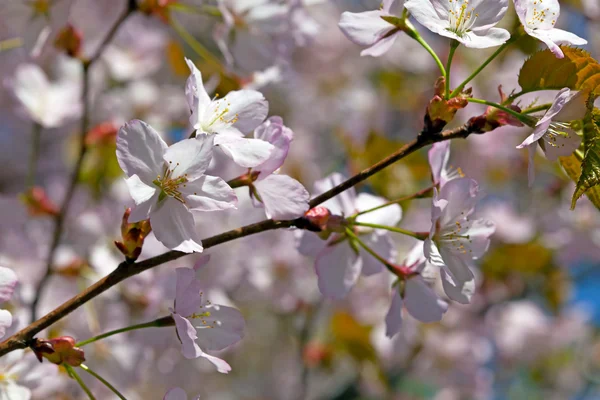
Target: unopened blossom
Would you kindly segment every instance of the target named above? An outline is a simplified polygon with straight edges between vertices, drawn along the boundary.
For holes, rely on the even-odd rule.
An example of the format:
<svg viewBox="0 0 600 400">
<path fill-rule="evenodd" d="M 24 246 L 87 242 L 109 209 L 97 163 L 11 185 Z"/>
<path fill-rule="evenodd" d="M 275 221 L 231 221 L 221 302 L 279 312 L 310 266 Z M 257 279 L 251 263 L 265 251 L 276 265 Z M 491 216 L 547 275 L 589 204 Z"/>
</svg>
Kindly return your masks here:
<svg viewBox="0 0 600 400">
<path fill-rule="evenodd" d="M 200 281 L 196 278 L 194 268 L 176 268 L 177 277 L 174 307 L 171 312 L 176 325 L 177 333 L 182 345 L 182 354 L 189 359 L 201 357 L 205 358 L 215 365 L 220 373 L 228 373 L 231 369 L 228 363 L 217 357 L 205 353 L 205 351 L 218 351 L 238 342 L 243 337 L 245 322 L 240 312 L 234 308 L 211 303 L 203 293 Z"/>
<path fill-rule="evenodd" d="M 4 267 L 0 267 L 0 303 L 3 303 L 9 301 L 13 294 L 15 288 L 18 282 L 17 276 L 15 274 L 11 269 Z M 12 325 L 12 315 L 9 310 L 0 309 L 0 338 L 5 335 L 6 329 Z"/>
<path fill-rule="evenodd" d="M 149 219 L 156 238 L 163 244 L 170 249 L 186 252 L 202 252 L 202 246 L 195 230 L 194 218 L 191 211 L 214 211 L 235 208 L 237 200 L 234 192 L 222 178 L 210 176 L 204 174 L 212 158 L 213 144 L 213 136 L 200 134 L 197 138 L 182 140 L 169 147 L 154 129 L 142 121 L 132 120 L 124 125 L 119 131 L 117 138 L 117 158 L 120 166 L 129 178 L 126 180 L 129 191 L 136 204 L 129 217 L 131 223 Z"/>
<path fill-rule="evenodd" d="M 21 64 L 16 69 L 12 87 L 14 94 L 24 108 L 28 116 L 35 122 L 46 128 L 53 128 L 61 126 L 69 120 L 77 118 L 81 114 L 80 87 L 77 83 L 69 81 L 50 82 L 41 67 L 35 64 Z"/>
<path fill-rule="evenodd" d="M 509 32 L 503 29 L 494 27 L 504 16 L 508 8 L 508 0 L 408 0 L 404 5 L 419 23 L 434 33 L 456 40 L 467 47 L 476 48 L 487 48 L 501 45 L 510 38 Z"/>
<path fill-rule="evenodd" d="M 304 231 L 298 232 L 298 251 L 302 254 L 315 257 L 315 267 L 318 278 L 318 286 L 323 295 L 333 298 L 343 298 L 354 285 L 360 275 L 372 275 L 380 272 L 384 267 L 382 263 L 349 238 L 342 228 L 339 232 L 333 233 L 325 240 L 313 232 Z M 340 217 L 349 217 L 356 213 L 386 204 L 386 199 L 364 193 L 357 196 L 355 190 L 352 188 L 320 205 L 329 209 L 332 215 Z M 361 227 L 356 227 L 356 233 L 368 246 L 385 260 L 391 261 L 395 258 L 396 254 L 393 242 L 388 232 L 384 230 Z M 402 211 L 399 205 L 395 204 L 376 211 L 364 214 L 355 219 L 359 222 L 393 226 L 401 220 Z M 315 192 L 321 194 L 344 181 L 344 176 L 338 173 L 334 173 L 315 184 Z"/>
<path fill-rule="evenodd" d="M 369 55 L 376 57 L 381 56 L 389 50 L 402 32 L 398 27 L 385 19 L 395 16 L 390 12 L 395 0 L 384 0 L 378 10 L 368 11 L 359 13 L 345 12 L 342 15 L 338 25 L 347 38 L 358 45 L 368 47 L 361 52 L 361 56 Z M 404 0 L 399 0 L 400 5 Z"/>
<path fill-rule="evenodd" d="M 259 166 L 252 168 L 250 173 L 254 180 L 251 186 L 251 194 L 254 205 L 258 207 L 264 207 L 267 217 L 279 220 L 292 219 L 303 216 L 309 208 L 308 202 L 310 197 L 309 193 L 300 182 L 286 175 L 275 173 L 283 164 L 287 156 L 293 136 L 293 131 L 284 125 L 281 117 L 271 117 L 255 130 L 254 135 L 256 139 L 260 139 L 273 145 L 274 149 L 269 158 Z"/>
<path fill-rule="evenodd" d="M 583 45 L 588 44 L 586 40 L 570 32 L 555 28 L 554 27 L 560 15 L 560 5 L 558 0 L 513 0 L 516 12 L 527 34 L 545 43 L 555 56 L 562 59 L 565 55 L 559 46 L 560 44 Z"/>
<path fill-rule="evenodd" d="M 440 321 L 443 315 L 447 310 L 448 304 L 439 298 L 431 287 L 429 286 L 424 278 L 423 273 L 427 265 L 427 261 L 424 255 L 422 243 L 417 243 L 408 254 L 402 265 L 399 269 L 399 273 L 403 276 L 403 279 L 396 282 L 392 288 L 392 297 L 390 307 L 385 319 L 386 325 L 386 336 L 391 338 L 400 331 L 402 323 L 402 308 L 405 307 L 410 315 L 419 321 L 427 323 Z"/>
<path fill-rule="evenodd" d="M 443 187 L 448 181 L 465 176 L 460 168 L 455 169 L 449 164 L 450 152 L 450 141 L 443 141 L 441 142 L 434 143 L 428 153 L 428 157 L 430 168 L 431 168 L 433 184 Z"/>
<path fill-rule="evenodd" d="M 244 135 L 252 131 L 264 121 L 268 113 L 268 103 L 260 92 L 253 90 L 245 90 L 231 91 L 224 97 L 211 99 L 204 86 L 201 73 L 191 60 L 185 59 L 191 73 L 187 81 L 185 92 L 191 112 L 190 123 L 197 133 L 215 134 L 214 143 L 238 165 L 248 168 L 255 167 L 266 161 L 273 150 L 273 146 L 268 142 L 258 139 L 245 138 Z"/>
<path fill-rule="evenodd" d="M 424 252 L 427 259 L 431 264 L 440 268 L 445 292 L 451 299 L 461 303 L 468 303 L 473 290 L 474 276 L 470 268 L 474 260 L 479 258 L 487 251 L 490 241 L 490 236 L 495 232 L 495 226 L 493 222 L 483 219 L 474 219 L 470 218 L 479 197 L 479 187 L 474 180 L 466 178 L 459 178 L 448 182 L 438 190 L 434 188 L 434 194 L 432 206 L 432 225 L 429 236 L 424 243 Z"/>
<path fill-rule="evenodd" d="M 169 389 L 163 398 L 163 400 L 188 400 L 188 397 L 186 392 L 182 389 L 178 387 L 174 387 L 174 388 Z M 201 396 L 197 396 L 192 399 L 195 400 L 199 400 Z"/>
<path fill-rule="evenodd" d="M 538 143 L 548 159 L 554 162 L 558 157 L 571 155 L 579 146 L 582 139 L 577 134 L 572 126 L 573 122 L 584 118 L 586 112 L 585 97 L 580 94 L 582 92 L 572 91 L 568 88 L 563 88 L 557 95 L 554 100 L 552 105 L 545 114 L 538 122 L 533 133 L 524 140 L 517 148 L 521 149 L 527 147 L 529 151 L 529 161 L 528 174 L 530 186 L 532 184 L 535 176 L 535 169 L 534 158 Z"/>
</svg>

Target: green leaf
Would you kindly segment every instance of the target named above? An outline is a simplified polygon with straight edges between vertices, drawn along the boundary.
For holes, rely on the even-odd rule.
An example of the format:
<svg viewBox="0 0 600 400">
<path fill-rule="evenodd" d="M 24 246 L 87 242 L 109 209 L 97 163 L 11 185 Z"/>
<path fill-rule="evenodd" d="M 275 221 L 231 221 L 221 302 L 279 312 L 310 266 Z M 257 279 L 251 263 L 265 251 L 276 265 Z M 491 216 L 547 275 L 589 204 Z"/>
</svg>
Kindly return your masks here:
<svg viewBox="0 0 600 400">
<path fill-rule="evenodd" d="M 561 157 L 559 158 L 561 165 L 569 177 L 576 183 L 577 183 L 581 174 L 581 160 L 575 155 L 573 154 L 567 157 Z M 596 186 L 587 190 L 586 195 L 593 204 L 600 210 L 600 186 Z"/>
<path fill-rule="evenodd" d="M 530 92 L 542 90 L 559 90 L 566 87 L 575 90 L 589 90 L 594 96 L 600 96 L 600 64 L 587 52 L 582 49 L 560 46 L 565 55 L 562 59 L 557 58 L 550 50 L 546 50 L 540 51 L 532 55 L 524 64 L 519 73 L 519 84 L 524 92 Z"/>
<path fill-rule="evenodd" d="M 573 196 L 571 208 L 574 209 L 577 201 L 581 196 L 589 190 L 600 185 L 600 110 L 593 108 L 594 97 L 592 95 L 588 103 L 588 111 L 585 117 L 583 130 L 584 136 L 584 157 L 581 166 L 581 173 L 578 179 L 576 191 Z M 597 208 L 600 205 L 596 204 Z"/>
</svg>

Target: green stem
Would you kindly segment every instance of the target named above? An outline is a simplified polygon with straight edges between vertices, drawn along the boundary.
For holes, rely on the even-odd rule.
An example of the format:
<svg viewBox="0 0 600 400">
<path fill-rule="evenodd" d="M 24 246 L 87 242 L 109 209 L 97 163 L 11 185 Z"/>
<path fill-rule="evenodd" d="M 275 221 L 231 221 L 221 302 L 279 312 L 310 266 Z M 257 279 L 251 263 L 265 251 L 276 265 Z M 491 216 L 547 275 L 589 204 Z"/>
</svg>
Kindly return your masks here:
<svg viewBox="0 0 600 400">
<path fill-rule="evenodd" d="M 81 364 L 79 367 L 88 373 L 93 376 L 101 382 L 120 398 L 122 400 L 127 400 L 119 391 L 106 380 L 101 376 L 95 372 L 85 365 Z"/>
<path fill-rule="evenodd" d="M 393 205 L 409 200 L 423 198 L 428 197 L 432 191 L 434 186 L 431 186 L 416 193 L 394 200 L 388 202 L 379 206 L 370 209 L 364 210 L 353 215 L 352 218 L 354 219 L 359 216 L 379 210 L 387 207 Z"/>
<path fill-rule="evenodd" d="M 62 364 L 72 378 L 76 380 L 80 386 L 88 396 L 90 400 L 96 400 L 94 396 L 90 390 L 85 384 L 75 370 L 70 365 L 66 364 Z"/>
<path fill-rule="evenodd" d="M 381 229 L 409 236 L 415 238 L 419 240 L 425 240 L 426 236 L 425 233 L 419 233 L 407 230 L 401 228 L 382 225 L 362 222 L 352 221 L 352 225 L 372 228 L 377 229 Z"/>
<path fill-rule="evenodd" d="M 450 94 L 450 98 L 452 98 L 459 94 L 465 87 L 471 81 L 480 73 L 497 57 L 514 41 L 509 40 L 501 46 L 480 66 L 464 81 Z"/>
<path fill-rule="evenodd" d="M 24 44 L 22 38 L 11 38 L 0 41 L 0 52 L 20 47 Z"/>
<path fill-rule="evenodd" d="M 458 47 L 460 43 L 452 38 L 450 46 L 450 49 L 446 66 L 446 70 L 445 93 L 445 98 L 448 99 L 450 98 L 450 85 L 451 71 L 451 67 L 453 59 L 455 52 Z"/>
<path fill-rule="evenodd" d="M 207 15 L 215 17 L 222 17 L 222 14 L 218 7 L 215 6 L 205 5 L 194 7 L 194 6 L 178 3 L 172 3 L 168 5 L 169 10 L 172 10 L 184 13 L 191 13 L 203 15 Z"/>
<path fill-rule="evenodd" d="M 539 106 L 529 108 L 521 111 L 521 114 L 530 114 L 535 113 L 541 111 L 545 111 L 549 109 L 552 105 L 551 103 L 547 103 Z"/>
<path fill-rule="evenodd" d="M 436 63 L 443 77 L 446 78 L 446 70 L 442 62 L 436 53 L 431 47 L 421 36 L 416 30 L 412 24 L 406 19 L 404 30 L 407 34 L 409 36 L 418 42 L 432 57 Z"/>
<path fill-rule="evenodd" d="M 218 71 L 223 71 L 223 67 L 221 62 L 211 53 L 198 41 L 171 15 L 170 23 L 177 33 L 190 47 L 194 51 L 207 62 L 211 64 L 216 67 Z"/>
<path fill-rule="evenodd" d="M 366 251 L 376 259 L 379 261 L 388 268 L 391 268 L 390 262 L 386 260 L 383 258 L 373 250 L 353 232 L 350 228 L 346 228 L 346 234 L 360 245 Z"/>
<path fill-rule="evenodd" d="M 533 121 L 532 117 L 527 116 L 517 112 L 511 109 L 500 104 L 481 99 L 471 98 L 466 99 L 472 103 L 484 104 L 492 107 L 497 108 L 513 116 L 525 124 L 529 126 L 533 126 Z"/>
<path fill-rule="evenodd" d="M 157 327 L 172 326 L 174 322 L 171 316 L 167 316 L 156 320 L 145 323 L 130 326 L 111 331 L 105 333 L 88 339 L 80 342 L 75 345 L 77 347 L 81 347 L 88 344 L 117 334 L 135 330 L 153 327 Z"/>
</svg>

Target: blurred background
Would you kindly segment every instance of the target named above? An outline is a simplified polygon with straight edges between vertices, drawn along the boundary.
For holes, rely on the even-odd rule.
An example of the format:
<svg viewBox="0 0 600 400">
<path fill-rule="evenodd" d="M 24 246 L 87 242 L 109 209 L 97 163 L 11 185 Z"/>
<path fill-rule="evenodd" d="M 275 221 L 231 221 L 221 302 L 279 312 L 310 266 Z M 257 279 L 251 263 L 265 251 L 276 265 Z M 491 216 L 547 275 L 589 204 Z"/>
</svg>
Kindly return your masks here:
<svg viewBox="0 0 600 400">
<path fill-rule="evenodd" d="M 337 399 L 600 399 L 600 212 L 584 197 L 573 211 L 569 210 L 574 186 L 560 166 L 539 155 L 536 160 L 537 179 L 532 189 L 527 186 L 527 152 L 515 148 L 531 131 L 510 126 L 451 142 L 451 165 L 477 181 L 486 195 L 476 212 L 498 225 L 489 252 L 477 265 L 477 292 L 469 306 L 452 303 L 441 323 L 423 324 L 405 315 L 403 331 L 392 340 L 385 337 L 384 318 L 389 306 L 390 274 L 363 277 L 344 301 L 321 299 L 312 260 L 297 253 L 293 231 L 266 232 L 209 249 L 211 260 L 198 273 L 213 302 L 237 306 L 246 319 L 245 339 L 219 355 L 234 368 L 228 375 L 219 374 L 205 359 L 184 360 L 173 328 L 155 328 L 118 335 L 85 347 L 87 362 L 130 399 L 160 399 L 169 387 L 179 386 L 203 399 Z M 191 58 L 202 72 L 210 94 L 244 88 L 260 90 L 269 101 L 270 115 L 279 115 L 295 134 L 283 171 L 303 183 L 312 194 L 313 182 L 337 171 L 349 176 L 381 159 L 418 135 L 439 72 L 431 57 L 405 34 L 380 58 L 360 57 L 361 48 L 348 40 L 337 27 L 342 12 L 375 10 L 380 4 L 374 0 L 264 0 L 180 1 L 138 0 L 140 10 L 126 20 L 90 70 L 88 152 L 65 223 L 65 232 L 52 262 L 55 271 L 39 303 L 38 316 L 46 313 L 114 269 L 123 258 L 112 243 L 120 237 L 120 223 L 125 207 L 133 205 L 114 154 L 117 128 L 134 117 L 150 123 L 169 144 L 190 135 L 184 85 L 189 72 L 183 57 Z M 82 73 L 80 61 L 69 55 L 92 56 L 126 6 L 125 0 L 0 0 L 0 265 L 14 269 L 21 283 L 9 305 L 15 319 L 9 333 L 28 325 L 29 307 L 45 266 L 53 230 L 52 218 L 63 199 L 76 157 L 80 132 Z M 175 293 L 174 267 L 194 265 L 199 256 L 192 255 L 135 276 L 85 305 L 46 331 L 42 336 L 70 335 L 80 340 L 106 331 L 168 315 Z M 32 399 L 85 399 L 83 391 L 58 366 L 39 362 L 28 352 L 0 358 L 0 393 L 12 378 L 32 391 Z M 432 185 L 426 150 L 421 150 L 355 188 L 394 200 Z M 498 85 L 507 93 L 519 88 L 517 80 L 521 64 L 542 45 L 529 37 L 515 43 L 471 83 L 477 97 L 499 102 Z M 589 40 L 586 50 L 600 57 L 600 2 L 596 0 L 563 0 L 558 26 Z M 246 189 L 240 188 L 238 209 L 195 218 L 201 238 L 264 219 L 264 211 L 253 208 Z M 464 80 L 494 49 L 477 50 L 460 47 L 453 61 L 452 85 Z M 403 228 L 426 232 L 430 225 L 430 199 L 403 202 Z M 35 124 L 14 93 L 23 85 L 35 93 L 45 124 Z M 42 191 L 25 196 L 32 139 L 39 128 L 40 149 L 34 182 Z M 244 173 L 216 152 L 210 174 L 230 179 Z M 445 61 L 449 43 L 415 23 L 418 30 Z M 485 111 L 485 107 L 472 104 L 459 112 L 452 128 Z M 151 234 L 144 246 L 141 259 L 167 251 Z M 57 46 L 58 36 L 69 23 L 81 43 Z M 512 32 L 520 25 L 512 6 L 500 25 Z M 84 377 L 99 400 L 113 398 L 103 385 Z M 522 100 L 523 105 L 551 100 L 555 93 L 537 93 Z M 403 237 L 395 238 L 400 262 L 413 242 Z"/>
</svg>

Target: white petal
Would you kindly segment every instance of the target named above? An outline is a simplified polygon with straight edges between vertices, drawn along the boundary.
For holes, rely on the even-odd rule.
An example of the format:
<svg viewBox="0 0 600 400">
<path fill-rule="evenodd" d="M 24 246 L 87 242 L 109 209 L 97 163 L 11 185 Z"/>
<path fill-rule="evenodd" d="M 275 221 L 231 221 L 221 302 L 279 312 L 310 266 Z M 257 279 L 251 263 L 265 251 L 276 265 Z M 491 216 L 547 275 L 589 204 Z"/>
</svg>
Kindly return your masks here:
<svg viewBox="0 0 600 400">
<path fill-rule="evenodd" d="M 125 173 L 129 176 L 138 175 L 141 180 L 150 185 L 157 175 L 161 173 L 164 164 L 163 155 L 167 148 L 166 144 L 155 130 L 143 121 L 137 120 L 132 120 L 125 124 L 120 129 L 117 136 L 117 148 L 116 153 L 119 164 Z"/>
<path fill-rule="evenodd" d="M 397 255 L 393 240 L 389 234 L 380 235 L 376 234 L 371 234 L 363 238 L 364 242 L 375 252 L 384 259 L 390 262 L 394 261 Z M 363 275 L 368 276 L 381 272 L 385 266 L 382 263 L 361 247 L 359 247 L 359 253 L 362 260 L 362 271 Z"/>
<path fill-rule="evenodd" d="M 472 48 L 486 48 L 499 46 L 505 43 L 510 37 L 510 33 L 504 29 L 500 28 L 490 28 L 483 34 L 479 34 L 475 31 L 466 33 L 463 37 L 456 40 L 458 40 L 467 47 Z"/>
<path fill-rule="evenodd" d="M 417 275 L 407 280 L 405 284 L 404 304 L 411 316 L 423 322 L 427 323 L 440 321 L 449 306 L 444 301 L 440 300 L 437 296 L 421 277 Z"/>
<path fill-rule="evenodd" d="M 192 61 L 186 58 L 185 60 L 189 68 L 191 73 L 187 80 L 185 90 L 186 97 L 192 114 L 190 117 L 190 125 L 195 126 L 203 117 L 203 113 L 210 103 L 211 99 L 205 89 L 202 78 L 202 74 L 197 68 Z"/>
<path fill-rule="evenodd" d="M 228 120 L 237 119 L 233 126 L 246 134 L 250 132 L 260 125 L 264 121 L 268 114 L 268 103 L 264 97 L 260 92 L 252 90 L 241 90 L 229 92 L 222 100 L 227 103 L 227 113 L 222 117 Z"/>
<path fill-rule="evenodd" d="M 428 153 L 428 158 L 430 167 L 432 172 L 432 176 L 434 184 L 440 183 L 442 187 L 445 182 L 441 182 L 442 174 L 446 170 L 449 161 L 450 153 L 450 141 L 444 141 L 442 142 L 434 143 Z"/>
<path fill-rule="evenodd" d="M 394 204 L 370 213 L 363 214 L 355 219 L 359 222 L 390 226 L 394 226 L 398 224 L 402 217 L 402 209 L 398 204 Z M 388 202 L 386 199 L 366 193 L 360 193 L 356 199 L 355 206 L 358 211 L 363 211 L 380 206 Z"/>
<path fill-rule="evenodd" d="M 176 287 L 175 302 L 174 306 L 176 313 L 185 317 L 191 315 L 197 311 L 202 304 L 202 295 L 200 294 L 201 288 L 200 282 L 196 279 L 194 270 L 190 268 L 176 268 Z"/>
<path fill-rule="evenodd" d="M 399 31 L 395 33 L 385 37 L 375 43 L 371 46 L 361 51 L 361 56 L 368 56 L 377 57 L 381 56 L 387 52 L 393 45 L 401 32 Z"/>
<path fill-rule="evenodd" d="M 223 151 L 227 155 L 238 165 L 245 168 L 250 168 L 258 166 L 268 160 L 274 148 L 273 145 L 265 141 L 257 139 L 251 139 L 226 135 L 218 134 L 215 139 L 215 145 L 218 145 Z"/>
<path fill-rule="evenodd" d="M 255 182 L 256 189 L 265 207 L 266 217 L 278 220 L 286 220 L 301 217 L 309 208 L 308 202 L 311 196 L 301 183 L 288 176 L 275 174 L 269 176 L 263 180 Z"/>
<path fill-rule="evenodd" d="M 31 400 L 31 390 L 24 386 L 21 386 L 15 382 L 11 380 L 7 380 L 5 384 L 0 388 L 0 400 Z"/>
<path fill-rule="evenodd" d="M 129 216 L 128 221 L 129 223 L 133 223 L 145 220 L 149 218 L 153 208 L 157 206 L 158 200 L 160 194 L 157 190 L 153 197 L 148 200 L 141 203 L 133 208 Z"/>
<path fill-rule="evenodd" d="M 158 188 L 155 186 L 150 186 L 142 181 L 139 176 L 134 174 L 130 177 L 126 179 L 126 183 L 129 190 L 130 194 L 136 205 L 139 205 L 146 202 L 152 198 L 155 194 Z"/>
<path fill-rule="evenodd" d="M 183 389 L 177 387 L 169 389 L 163 398 L 163 400 L 187 400 L 187 395 L 186 393 Z"/>
<path fill-rule="evenodd" d="M 335 245 L 329 246 L 322 250 L 315 261 L 315 266 L 318 278 L 318 285 L 321 292 L 324 296 L 337 299 L 343 298 L 349 291 L 353 287 L 359 276 L 362 268 L 362 260 L 347 243 L 343 242 Z"/>
<path fill-rule="evenodd" d="M 479 196 L 479 191 L 477 183 L 473 180 L 468 178 L 460 178 L 449 181 L 441 188 L 439 198 L 444 199 L 448 202 L 443 210 L 440 222 L 442 226 L 453 226 L 456 221 L 463 220 L 470 215 L 473 211 Z"/>
<path fill-rule="evenodd" d="M 243 317 L 237 309 L 230 307 L 219 305 L 214 305 L 210 304 L 197 312 L 210 312 L 210 316 L 204 318 L 205 324 L 199 319 L 192 319 L 192 324 L 196 326 L 198 335 L 197 343 L 205 350 L 222 350 L 229 346 L 234 344 L 243 338 L 245 322 Z M 207 328 L 207 326 L 212 326 L 212 328 Z"/>
<path fill-rule="evenodd" d="M 5 302 L 9 300 L 12 296 L 15 288 L 18 282 L 18 279 L 15 273 L 12 269 L 0 266 L 0 302 Z"/>
<path fill-rule="evenodd" d="M 442 268 L 447 272 L 455 283 L 456 286 L 461 286 L 467 282 L 473 280 L 474 276 L 467 262 L 467 257 L 462 257 L 451 252 L 444 248 L 440 248 L 439 253 L 444 264 Z"/>
<path fill-rule="evenodd" d="M 477 5 L 470 1 L 469 9 L 474 6 L 477 18 L 473 27 L 472 30 L 476 32 L 484 32 L 496 25 L 505 15 L 508 9 L 508 0 L 482 0 Z"/>
<path fill-rule="evenodd" d="M 445 29 L 449 26 L 448 21 L 447 14 L 440 16 L 438 12 L 442 10 L 440 6 L 438 10 L 433 5 L 441 2 L 436 0 L 432 1 L 410 0 L 404 3 L 404 7 L 409 10 L 412 16 L 422 25 L 433 32 L 443 35 L 445 32 L 450 33 Z"/>
<path fill-rule="evenodd" d="M 534 146 L 538 140 L 542 138 L 549 128 L 551 121 L 546 121 L 545 123 L 537 125 L 533 133 L 524 140 L 521 144 L 517 146 L 518 150 L 524 148 L 528 146 Z"/>
<path fill-rule="evenodd" d="M 293 132 L 288 127 L 284 126 L 280 117 L 271 117 L 255 130 L 254 135 L 255 139 L 259 139 L 272 144 L 274 148 L 269 157 L 270 158 L 252 170 L 256 171 L 260 171 L 259 179 L 263 178 L 271 174 L 283 165 L 288 153 L 293 136 Z"/>
<path fill-rule="evenodd" d="M 341 15 L 340 21 L 338 25 L 347 38 L 358 45 L 367 46 L 371 46 L 380 40 L 390 32 L 396 28 L 391 24 L 381 18 L 383 16 L 382 12 L 378 10 L 357 13 L 345 12 Z"/>
<path fill-rule="evenodd" d="M 588 41 L 570 32 L 555 28 L 547 31 L 546 32 L 547 37 L 554 42 L 558 44 L 567 44 L 580 46 L 587 45 Z"/>
<path fill-rule="evenodd" d="M 386 329 L 386 336 L 390 338 L 397 334 L 400 330 L 402 325 L 402 299 L 398 287 L 392 287 L 392 296 L 389 310 L 385 317 Z"/>
<path fill-rule="evenodd" d="M 353 187 L 330 199 L 320 205 L 327 208 L 333 213 L 331 214 L 340 215 L 344 215 L 348 216 L 356 212 L 356 207 L 355 203 L 356 199 L 356 193 Z M 315 189 L 315 193 L 319 194 L 323 193 L 344 182 L 346 178 L 341 174 L 336 172 L 320 180 L 316 181 L 314 185 Z"/>
<path fill-rule="evenodd" d="M 187 174 L 187 180 L 192 181 L 202 176 L 208 167 L 212 158 L 212 154 L 214 135 L 198 134 L 197 138 L 189 139 L 185 139 L 178 142 L 169 147 L 164 154 L 163 158 L 172 172 L 172 177 L 176 178 Z"/>
<path fill-rule="evenodd" d="M 210 355 L 203 352 L 199 355 L 206 359 L 211 362 L 211 363 L 217 367 L 218 372 L 226 374 L 231 371 L 231 367 L 226 361 L 215 356 Z"/>
<path fill-rule="evenodd" d="M 531 36 L 538 39 L 544 43 L 557 58 L 564 58 L 564 54 L 557 43 L 554 42 L 550 37 L 547 30 L 537 30 L 539 29 L 533 30 L 525 27 L 525 31 Z"/>
<path fill-rule="evenodd" d="M 424 243 L 419 242 L 414 245 L 406 256 L 403 265 L 410 267 L 416 272 L 421 272 L 425 265 L 426 257 L 424 251 Z"/>
<path fill-rule="evenodd" d="M 496 229 L 495 224 L 491 221 L 483 219 L 477 219 L 466 223 L 463 227 L 463 234 L 469 237 L 469 238 L 464 245 L 469 257 L 476 259 L 481 258 L 488 248 L 490 243 L 490 238 L 494 233 Z"/>
<path fill-rule="evenodd" d="M 150 217 L 152 229 L 158 241 L 170 249 L 188 253 L 197 252 L 202 252 L 202 247 L 196 233 L 194 219 L 192 214 L 181 202 L 169 197 L 164 199 L 162 204 L 152 210 Z"/>
<path fill-rule="evenodd" d="M 566 132 L 567 136 L 557 135 L 548 138 L 547 136 L 543 142 L 543 148 L 546 158 L 551 161 L 556 161 L 559 157 L 571 155 L 574 151 L 578 149 L 583 139 L 573 131 L 571 129 Z"/>
<path fill-rule="evenodd" d="M 5 335 L 7 328 L 9 328 L 12 324 L 12 316 L 10 312 L 6 310 L 1 310 L 0 308 L 0 338 L 1 338 Z"/>
<path fill-rule="evenodd" d="M 319 237 L 316 233 L 308 231 L 302 230 L 296 230 L 295 233 L 296 248 L 299 253 L 308 256 L 316 256 L 323 250 L 327 243 L 327 242 Z"/>
<path fill-rule="evenodd" d="M 181 349 L 183 354 L 185 358 L 191 359 L 200 357 L 203 353 L 197 343 L 196 345 L 195 339 L 197 338 L 197 334 L 196 330 L 191 323 L 187 319 L 176 313 L 171 313 L 172 316 L 175 322 L 177 333 L 182 345 Z"/>
<path fill-rule="evenodd" d="M 237 197 L 233 189 L 221 178 L 210 176 L 204 176 L 192 182 L 188 182 L 185 186 L 179 188 L 185 199 L 186 205 L 190 210 L 199 211 L 215 211 L 236 208 L 237 202 Z"/>
<path fill-rule="evenodd" d="M 475 283 L 474 279 L 467 281 L 461 283 L 457 285 L 444 269 L 441 270 L 442 284 L 445 293 L 450 299 L 462 304 L 469 304 L 473 295 L 475 291 Z"/>
<path fill-rule="evenodd" d="M 13 85 L 15 95 L 25 108 L 30 116 L 38 123 L 43 122 L 46 114 L 44 98 L 50 89 L 50 84 L 43 70 L 37 64 L 20 64 L 15 71 L 15 79 Z"/>
</svg>

